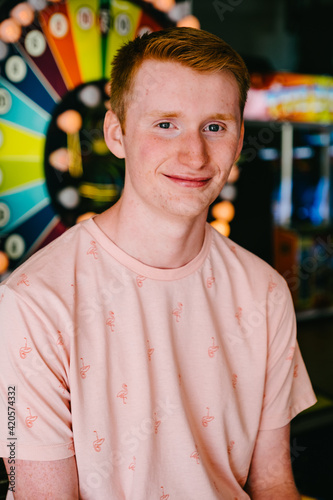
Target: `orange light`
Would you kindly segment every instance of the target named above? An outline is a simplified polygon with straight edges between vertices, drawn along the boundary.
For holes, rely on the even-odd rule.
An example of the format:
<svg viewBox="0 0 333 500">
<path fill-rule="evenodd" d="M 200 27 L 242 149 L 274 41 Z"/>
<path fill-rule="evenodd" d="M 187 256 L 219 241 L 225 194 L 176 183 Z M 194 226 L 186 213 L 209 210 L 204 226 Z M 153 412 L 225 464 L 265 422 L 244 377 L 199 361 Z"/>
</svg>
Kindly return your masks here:
<svg viewBox="0 0 333 500">
<path fill-rule="evenodd" d="M 94 212 L 86 212 L 88 213 L 81 214 L 81 215 L 77 217 L 76 222 L 77 223 L 81 222 L 85 220 L 89 219 L 95 215 L 97 214 Z"/>
<path fill-rule="evenodd" d="M 159 10 L 163 12 L 168 12 L 174 7 L 176 3 L 175 0 L 153 0 L 152 2 L 154 7 Z"/>
<path fill-rule="evenodd" d="M 237 181 L 240 175 L 240 173 L 239 168 L 237 164 L 234 164 L 231 169 L 228 179 L 228 183 L 233 183 Z"/>
<path fill-rule="evenodd" d="M 229 201 L 225 200 L 221 202 L 220 202 L 213 206 L 211 211 L 212 215 L 215 219 L 222 219 L 228 222 L 229 222 L 233 219 L 235 214 L 235 210 L 234 205 Z"/>
<path fill-rule="evenodd" d="M 200 22 L 198 18 L 192 15 L 188 15 L 178 21 L 177 22 L 177 26 L 180 27 L 189 27 L 193 28 L 200 29 Z"/>
<path fill-rule="evenodd" d="M 74 134 L 78 132 L 82 126 L 82 118 L 80 113 L 74 110 L 67 110 L 58 116 L 57 121 L 57 126 L 63 131 L 68 134 Z"/>
<path fill-rule="evenodd" d="M 111 82 L 109 81 L 105 84 L 104 89 L 105 93 L 109 96 L 111 95 Z"/>
<path fill-rule="evenodd" d="M 215 220 L 210 223 L 214 229 L 215 229 L 221 234 L 227 237 L 229 236 L 230 232 L 230 228 L 229 224 L 225 221 L 220 219 L 216 219 L 218 220 Z"/>
<path fill-rule="evenodd" d="M 19 39 L 21 35 L 21 27 L 14 19 L 10 18 L 5 20 L 0 24 L 0 39 L 5 42 L 8 43 L 16 43 Z"/>
<path fill-rule="evenodd" d="M 0 274 L 2 274 L 7 271 L 7 270 L 9 266 L 9 259 L 6 253 L 2 251 L 0 251 Z"/>
<path fill-rule="evenodd" d="M 56 169 L 62 172 L 68 171 L 71 159 L 70 153 L 68 149 L 66 148 L 59 148 L 51 153 L 49 156 L 49 163 Z"/>
<path fill-rule="evenodd" d="M 10 12 L 11 17 L 15 19 L 17 23 L 23 26 L 28 26 L 33 23 L 34 17 L 34 11 L 32 7 L 28 3 L 24 2 L 17 5 L 13 8 Z"/>
</svg>

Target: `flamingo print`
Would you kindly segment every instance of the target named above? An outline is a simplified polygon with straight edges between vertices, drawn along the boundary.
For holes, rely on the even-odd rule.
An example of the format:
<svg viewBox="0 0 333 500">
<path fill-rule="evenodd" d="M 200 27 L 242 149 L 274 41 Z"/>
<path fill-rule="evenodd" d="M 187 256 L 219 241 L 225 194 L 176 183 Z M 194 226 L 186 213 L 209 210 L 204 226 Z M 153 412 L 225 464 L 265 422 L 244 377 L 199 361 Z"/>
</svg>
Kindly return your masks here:
<svg viewBox="0 0 333 500">
<path fill-rule="evenodd" d="M 162 496 L 160 496 L 160 500 L 168 500 L 169 496 L 169 494 L 164 494 L 164 488 L 165 487 L 161 486 L 162 492 Z"/>
<path fill-rule="evenodd" d="M 92 240 L 91 243 L 90 241 L 91 246 L 89 249 L 88 248 L 87 255 L 94 255 L 92 256 L 96 259 L 98 259 L 98 255 L 97 246 L 96 242 Z"/>
<path fill-rule="evenodd" d="M 219 346 L 215 345 L 215 338 L 213 337 L 211 337 L 213 341 L 213 342 L 212 346 L 209 347 L 208 352 L 209 357 L 213 358 L 215 354 L 215 353 L 219 348 Z"/>
<path fill-rule="evenodd" d="M 233 448 L 235 443 L 234 441 L 230 441 L 230 442 L 227 449 L 228 454 L 230 454 Z"/>
<path fill-rule="evenodd" d="M 32 427 L 34 422 L 37 420 L 38 416 L 32 416 L 30 408 L 27 408 L 28 412 L 29 410 L 29 415 L 26 417 L 25 422 L 28 428 L 30 428 Z"/>
<path fill-rule="evenodd" d="M 94 432 L 96 435 L 96 440 L 93 442 L 93 446 L 96 452 L 100 452 L 101 450 L 101 445 L 104 443 L 105 439 L 106 438 L 100 438 L 99 440 L 98 436 L 97 431 L 94 431 Z"/>
<path fill-rule="evenodd" d="M 294 378 L 297 378 L 298 376 L 298 364 L 296 364 L 294 368 L 294 372 L 293 374 Z"/>
<path fill-rule="evenodd" d="M 110 326 L 111 331 L 114 332 L 115 324 L 115 316 L 113 311 L 109 311 L 109 317 L 106 322 L 106 325 Z"/>
<path fill-rule="evenodd" d="M 141 288 L 143 285 L 143 283 L 146 278 L 145 276 L 139 275 L 137 276 L 136 277 L 136 282 L 138 287 Z"/>
<path fill-rule="evenodd" d="M 19 352 L 22 359 L 25 359 L 28 353 L 32 351 L 32 348 L 27 346 L 27 339 L 28 338 L 24 337 L 25 341 L 25 343 L 24 347 L 21 347 Z"/>
<path fill-rule="evenodd" d="M 30 286 L 30 284 L 27 276 L 24 272 L 22 275 L 21 273 L 20 279 L 17 283 L 17 287 L 18 286 L 21 284 L 23 284 L 27 286 Z"/>
<path fill-rule="evenodd" d="M 151 361 L 151 357 L 154 351 L 154 348 L 150 348 L 149 344 L 149 340 L 147 340 L 148 348 L 147 346 L 148 360 Z"/>
<path fill-rule="evenodd" d="M 270 274 L 270 279 L 268 289 L 269 292 L 272 292 L 275 288 L 277 285 L 273 280 L 271 275 Z"/>
<path fill-rule="evenodd" d="M 286 358 L 287 361 L 292 361 L 294 356 L 295 347 L 293 346 L 291 347 L 290 348 L 288 354 L 288 356 Z"/>
<path fill-rule="evenodd" d="M 205 427 L 207 427 L 209 422 L 211 422 L 215 418 L 214 416 L 210 416 L 209 413 L 209 407 L 206 407 L 207 411 L 207 415 L 203 417 L 202 418 L 202 425 Z"/>
<path fill-rule="evenodd" d="M 133 463 L 132 461 L 128 467 L 128 469 L 135 471 L 136 463 L 136 458 L 137 457 L 133 456 Z"/>
<path fill-rule="evenodd" d="M 161 420 L 158 420 L 157 416 L 157 412 L 154 412 L 153 415 L 154 422 L 154 426 L 155 434 L 159 433 L 158 432 L 158 429 L 161 423 Z"/>
<path fill-rule="evenodd" d="M 195 445 L 196 451 L 193 452 L 190 456 L 190 458 L 194 458 L 195 459 L 197 464 L 200 464 L 199 453 L 197 448 L 197 444 L 196 447 Z"/>
<path fill-rule="evenodd" d="M 63 338 L 60 331 L 58 329 L 57 332 L 59 334 L 56 344 L 57 342 L 57 345 L 63 346 L 64 344 Z"/>
<path fill-rule="evenodd" d="M 237 378 L 238 378 L 236 374 L 233 374 L 232 377 L 232 386 L 235 390 L 237 383 Z"/>
<path fill-rule="evenodd" d="M 126 404 L 127 397 L 128 391 L 127 384 L 123 383 L 125 384 L 122 384 L 122 390 L 121 390 L 117 393 L 117 397 L 121 398 L 123 399 L 123 403 Z"/>
<path fill-rule="evenodd" d="M 75 447 L 74 449 L 74 442 L 72 438 L 71 441 L 71 442 L 68 446 L 68 450 L 74 451 Z"/>
<path fill-rule="evenodd" d="M 211 276 L 207 278 L 207 288 L 211 288 L 213 284 L 215 281 L 215 277 L 212 275 Z M 212 274 L 212 269 L 212 267 L 210 270 Z"/>
<path fill-rule="evenodd" d="M 90 365 L 84 365 L 84 361 L 82 357 L 79 359 L 81 359 L 82 365 L 80 369 L 80 375 L 82 379 L 85 379 L 86 377 L 86 372 L 90 369 Z"/>
<path fill-rule="evenodd" d="M 175 317 L 176 318 L 176 322 L 179 322 L 180 320 L 183 307 L 183 304 L 179 302 L 177 303 L 178 307 L 173 310 L 172 313 Z"/>
<path fill-rule="evenodd" d="M 241 325 L 242 309 L 241 307 L 238 307 L 237 312 L 236 311 L 235 316 L 237 319 L 238 324 Z"/>
</svg>

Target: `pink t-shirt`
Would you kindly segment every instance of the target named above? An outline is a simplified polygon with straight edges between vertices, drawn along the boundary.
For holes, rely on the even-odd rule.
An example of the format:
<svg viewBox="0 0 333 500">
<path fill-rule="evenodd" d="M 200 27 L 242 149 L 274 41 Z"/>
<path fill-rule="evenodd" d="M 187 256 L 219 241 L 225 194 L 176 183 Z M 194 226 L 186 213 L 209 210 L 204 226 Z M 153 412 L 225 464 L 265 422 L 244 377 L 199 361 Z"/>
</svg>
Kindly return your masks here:
<svg viewBox="0 0 333 500">
<path fill-rule="evenodd" d="M 1 334 L 0 357 L 1 374 L 0 379 L 0 455 L 8 457 L 8 387 L 15 387 L 16 435 L 16 458 L 43 461 L 63 459 L 76 454 L 81 499 L 97 500 L 178 500 L 249 499 L 244 489 L 258 430 L 283 427 L 299 412 L 315 403 L 315 397 L 297 345 L 293 307 L 287 286 L 282 277 L 263 261 L 219 234 L 207 224 L 204 244 L 198 256 L 185 266 L 175 269 L 160 269 L 147 266 L 124 253 L 90 219 L 74 227 L 31 258 L 13 273 L 0 289 Z"/>
</svg>

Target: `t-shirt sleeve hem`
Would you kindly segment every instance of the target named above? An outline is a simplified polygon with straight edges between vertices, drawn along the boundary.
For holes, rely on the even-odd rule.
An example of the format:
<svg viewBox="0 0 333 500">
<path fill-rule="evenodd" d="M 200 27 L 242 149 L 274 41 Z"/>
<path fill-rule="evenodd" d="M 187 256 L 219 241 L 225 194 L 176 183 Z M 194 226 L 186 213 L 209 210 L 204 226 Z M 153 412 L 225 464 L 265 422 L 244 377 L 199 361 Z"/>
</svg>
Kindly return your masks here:
<svg viewBox="0 0 333 500">
<path fill-rule="evenodd" d="M 303 396 L 301 399 L 296 402 L 287 410 L 283 413 L 272 417 L 269 416 L 265 417 L 263 416 L 260 423 L 259 430 L 270 430 L 283 427 L 289 423 L 294 417 L 306 409 L 314 405 L 318 401 L 312 391 Z"/>
<path fill-rule="evenodd" d="M 10 456 L 18 460 L 43 461 L 48 461 L 59 460 L 69 458 L 75 455 L 75 451 L 73 449 L 73 442 L 71 441 L 66 444 L 56 445 L 34 446 L 21 444 L 18 439 L 15 442 L 15 448 L 12 447 L 12 454 Z M 6 443 L 0 441 L 0 456 L 4 458 L 9 458 L 11 450 L 10 447 L 10 440 Z"/>
</svg>

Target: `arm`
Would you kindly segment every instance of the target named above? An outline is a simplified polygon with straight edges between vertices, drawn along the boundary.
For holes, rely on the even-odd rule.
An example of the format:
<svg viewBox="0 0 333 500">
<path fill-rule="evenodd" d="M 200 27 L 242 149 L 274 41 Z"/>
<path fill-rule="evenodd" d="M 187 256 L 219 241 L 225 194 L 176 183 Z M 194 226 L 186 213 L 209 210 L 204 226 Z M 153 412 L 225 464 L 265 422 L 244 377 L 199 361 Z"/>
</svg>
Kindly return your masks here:
<svg viewBox="0 0 333 500">
<path fill-rule="evenodd" d="M 252 500 L 281 500 L 281 498 L 288 498 L 288 500 L 300 500 L 301 497 L 296 488 L 293 476 L 290 457 L 290 427 L 289 424 L 281 428 L 271 430 L 259 431 L 253 455 L 248 479 L 245 490 L 250 496 Z"/>
<path fill-rule="evenodd" d="M 36 461 L 16 460 L 15 465 L 15 485 L 14 496 L 15 500 L 45 500 L 49 499 L 56 500 L 76 500 L 79 498 L 78 491 L 78 480 L 75 456 L 61 460 L 47 461 Z M 10 469 L 6 458 L 3 459 L 8 473 Z"/>
</svg>

